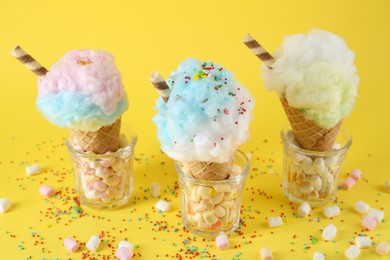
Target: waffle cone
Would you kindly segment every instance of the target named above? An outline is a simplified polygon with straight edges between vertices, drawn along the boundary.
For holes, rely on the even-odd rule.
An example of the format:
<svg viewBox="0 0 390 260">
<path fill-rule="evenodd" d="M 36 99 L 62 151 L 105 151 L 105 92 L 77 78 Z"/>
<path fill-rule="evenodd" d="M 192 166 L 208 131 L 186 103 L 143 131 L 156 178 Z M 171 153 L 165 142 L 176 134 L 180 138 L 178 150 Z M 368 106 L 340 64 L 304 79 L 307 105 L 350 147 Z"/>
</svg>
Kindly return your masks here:
<svg viewBox="0 0 390 260">
<path fill-rule="evenodd" d="M 81 147 L 84 151 L 88 152 L 92 152 L 96 154 L 103 154 L 107 152 L 114 152 L 118 150 L 120 146 L 119 136 L 120 132 L 121 122 L 121 117 L 112 124 L 107 126 L 104 126 L 95 132 L 88 132 L 71 129 L 71 133 L 73 138 L 74 143 Z"/>
<path fill-rule="evenodd" d="M 234 165 L 234 160 L 232 159 L 227 162 L 223 163 L 211 162 L 203 162 L 197 161 L 184 163 L 186 169 L 186 173 L 195 178 L 201 180 L 216 181 L 228 179 L 231 174 L 232 174 Z"/>
<path fill-rule="evenodd" d="M 342 122 L 341 121 L 332 128 L 324 128 L 320 126 L 314 121 L 305 119 L 304 115 L 298 110 L 294 108 L 289 105 L 287 100 L 284 97 L 280 99 L 284 109 L 289 121 L 295 137 L 301 147 L 307 150 L 318 151 L 329 151 L 333 150 L 333 146 L 335 142 L 338 132 Z"/>
</svg>

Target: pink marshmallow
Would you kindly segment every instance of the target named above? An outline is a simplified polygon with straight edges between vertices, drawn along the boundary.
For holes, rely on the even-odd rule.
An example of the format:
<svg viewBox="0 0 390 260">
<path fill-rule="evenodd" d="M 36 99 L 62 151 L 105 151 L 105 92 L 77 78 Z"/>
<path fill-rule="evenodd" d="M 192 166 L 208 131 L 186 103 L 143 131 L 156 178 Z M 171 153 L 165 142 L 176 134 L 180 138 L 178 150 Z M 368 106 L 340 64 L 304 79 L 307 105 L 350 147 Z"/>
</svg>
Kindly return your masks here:
<svg viewBox="0 0 390 260">
<path fill-rule="evenodd" d="M 126 247 L 120 247 L 117 251 L 115 255 L 115 257 L 116 257 L 120 260 L 128 260 L 132 259 L 133 251 Z"/>
<path fill-rule="evenodd" d="M 362 172 L 358 169 L 355 169 L 351 170 L 351 171 L 349 175 L 351 176 L 349 177 L 351 177 L 357 181 L 361 178 Z"/>
<path fill-rule="evenodd" d="M 349 189 L 356 184 L 356 182 L 354 178 L 350 177 L 346 178 L 348 179 L 345 179 L 343 183 L 341 184 L 341 188 L 345 190 L 348 190 Z"/>
<path fill-rule="evenodd" d="M 378 224 L 376 220 L 370 217 L 366 216 L 363 218 L 362 225 L 362 226 L 369 230 L 374 230 L 376 228 L 377 224 Z"/>
<path fill-rule="evenodd" d="M 227 237 L 226 234 L 222 234 L 218 236 L 217 236 L 215 240 L 218 250 L 219 249 L 223 250 L 228 248 L 229 246 L 229 242 Z"/>
<path fill-rule="evenodd" d="M 79 248 L 79 244 L 73 239 L 69 237 L 64 240 L 64 244 L 65 248 L 71 252 L 76 252 Z"/>
<path fill-rule="evenodd" d="M 39 188 L 39 193 L 48 198 L 53 197 L 55 193 L 53 188 L 51 186 L 44 184 Z"/>
<path fill-rule="evenodd" d="M 94 182 L 94 189 L 97 191 L 103 192 L 107 189 L 107 185 L 102 181 L 101 180 Z"/>
</svg>

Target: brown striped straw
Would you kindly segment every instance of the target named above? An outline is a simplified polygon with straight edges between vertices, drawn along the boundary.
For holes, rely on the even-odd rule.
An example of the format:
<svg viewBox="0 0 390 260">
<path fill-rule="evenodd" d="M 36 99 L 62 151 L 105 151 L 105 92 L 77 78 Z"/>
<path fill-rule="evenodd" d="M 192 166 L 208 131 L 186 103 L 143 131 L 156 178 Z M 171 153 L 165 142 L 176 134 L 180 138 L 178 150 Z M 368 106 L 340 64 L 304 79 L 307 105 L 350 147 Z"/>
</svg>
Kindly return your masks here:
<svg viewBox="0 0 390 260">
<path fill-rule="evenodd" d="M 251 49 L 254 54 L 269 68 L 272 69 L 272 65 L 274 64 L 275 60 L 271 55 L 271 54 L 264 49 L 250 34 L 247 34 L 243 39 L 244 44 L 250 49 Z"/>
<path fill-rule="evenodd" d="M 33 72 L 38 76 L 43 76 L 49 71 L 40 64 L 30 55 L 24 51 L 21 47 L 17 46 L 11 51 L 11 55 L 15 57 L 17 59 L 29 69 Z"/>
<path fill-rule="evenodd" d="M 165 103 L 167 103 L 169 99 L 170 93 L 171 92 L 168 85 L 167 84 L 162 76 L 159 72 L 155 72 L 150 75 L 149 79 L 159 93 L 159 94 Z"/>
</svg>

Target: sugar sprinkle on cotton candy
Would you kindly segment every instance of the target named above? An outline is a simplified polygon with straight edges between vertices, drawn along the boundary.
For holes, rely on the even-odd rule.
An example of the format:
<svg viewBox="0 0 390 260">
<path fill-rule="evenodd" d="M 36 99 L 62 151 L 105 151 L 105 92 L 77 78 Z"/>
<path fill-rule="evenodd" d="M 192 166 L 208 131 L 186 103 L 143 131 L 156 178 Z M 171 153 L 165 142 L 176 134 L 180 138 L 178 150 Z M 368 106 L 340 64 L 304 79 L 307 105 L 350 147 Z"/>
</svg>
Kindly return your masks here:
<svg viewBox="0 0 390 260">
<path fill-rule="evenodd" d="M 240 145 L 247 141 L 249 137 L 248 127 L 254 103 L 254 99 L 246 89 L 234 79 L 233 74 L 214 62 L 205 62 L 194 59 L 187 59 L 179 65 L 177 70 L 173 71 L 166 82 L 171 90 L 169 101 L 166 103 L 159 98 L 156 107 L 159 111 L 153 120 L 156 124 L 158 131 L 158 138 L 161 144 L 161 149 L 170 157 L 181 162 L 198 161 L 227 162 Z"/>
<path fill-rule="evenodd" d="M 114 63 L 114 57 L 110 54 L 104 51 L 90 50 L 72 50 L 64 55 L 58 62 L 54 63 L 47 74 L 43 77 L 38 77 L 38 90 L 37 107 L 49 121 L 60 127 L 76 129 L 82 131 L 96 131 L 103 126 L 112 124 L 117 120 L 128 107 L 128 101 L 125 93 L 120 74 Z"/>
<path fill-rule="evenodd" d="M 349 49 L 345 41 L 340 37 L 334 34 L 318 29 L 314 29 L 305 34 L 298 34 L 286 37 L 282 45 L 273 55 L 276 60 L 271 69 L 264 65 L 262 67 L 262 77 L 267 89 L 275 91 L 279 97 L 284 97 L 288 100 L 289 105 L 301 111 L 306 119 L 315 121 L 320 126 L 326 128 L 330 128 L 334 126 L 343 119 L 348 116 L 354 107 L 359 79 L 357 75 L 357 70 L 353 63 L 355 56 L 354 52 Z"/>
</svg>

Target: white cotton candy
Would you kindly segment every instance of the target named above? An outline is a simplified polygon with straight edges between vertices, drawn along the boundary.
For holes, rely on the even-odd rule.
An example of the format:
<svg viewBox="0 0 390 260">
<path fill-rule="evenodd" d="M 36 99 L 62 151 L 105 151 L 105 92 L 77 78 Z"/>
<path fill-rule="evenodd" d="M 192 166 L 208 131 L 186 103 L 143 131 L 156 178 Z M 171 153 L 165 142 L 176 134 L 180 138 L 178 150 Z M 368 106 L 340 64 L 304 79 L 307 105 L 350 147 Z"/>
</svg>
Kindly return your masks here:
<svg viewBox="0 0 390 260">
<path fill-rule="evenodd" d="M 354 106 L 357 95 L 357 88 L 359 81 L 357 74 L 357 70 L 353 63 L 355 56 L 354 52 L 349 49 L 345 41 L 340 37 L 332 33 L 317 29 L 313 29 L 306 34 L 298 34 L 286 37 L 282 45 L 272 55 L 276 60 L 271 69 L 264 65 L 262 67 L 262 77 L 267 89 L 275 91 L 279 97 L 285 97 L 291 106 L 301 111 L 307 119 L 313 120 L 326 129 L 336 125 L 341 120 L 349 115 Z"/>
</svg>

